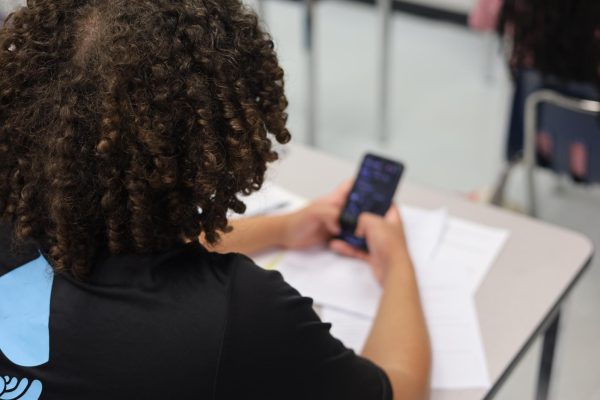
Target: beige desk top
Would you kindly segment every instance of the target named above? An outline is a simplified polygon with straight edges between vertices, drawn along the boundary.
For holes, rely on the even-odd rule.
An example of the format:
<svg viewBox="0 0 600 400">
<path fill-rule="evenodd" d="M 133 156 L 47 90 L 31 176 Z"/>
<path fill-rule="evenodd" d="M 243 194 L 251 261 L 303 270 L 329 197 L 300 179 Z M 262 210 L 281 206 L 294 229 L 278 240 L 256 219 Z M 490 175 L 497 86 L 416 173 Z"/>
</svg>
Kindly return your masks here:
<svg viewBox="0 0 600 400">
<path fill-rule="evenodd" d="M 578 233 L 554 226 L 491 206 L 470 203 L 456 194 L 428 189 L 402 181 L 399 192 L 399 200 L 403 203 L 426 208 L 445 207 L 454 216 L 510 230 L 511 234 L 506 245 L 476 294 L 476 302 L 491 380 L 495 384 L 526 348 L 531 339 L 591 259 L 593 246 L 589 239 Z M 291 191 L 310 199 L 329 193 L 332 189 L 345 180 L 353 178 L 358 166 L 299 145 L 293 145 L 286 148 L 281 160 L 271 167 L 269 174 L 271 180 Z M 482 399 L 487 393 L 481 390 L 455 391 L 434 391 L 432 399 Z"/>
</svg>

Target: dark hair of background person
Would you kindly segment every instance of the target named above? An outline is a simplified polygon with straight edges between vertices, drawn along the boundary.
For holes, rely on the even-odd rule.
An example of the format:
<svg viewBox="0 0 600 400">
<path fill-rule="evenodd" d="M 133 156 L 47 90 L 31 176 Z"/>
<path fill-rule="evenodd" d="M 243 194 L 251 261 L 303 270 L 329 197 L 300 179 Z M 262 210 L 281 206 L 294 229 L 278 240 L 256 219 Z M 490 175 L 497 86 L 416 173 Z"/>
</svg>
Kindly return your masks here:
<svg viewBox="0 0 600 400">
<path fill-rule="evenodd" d="M 262 30 L 256 15 L 237 0 L 29 0 L 28 5 L 9 16 L 0 31 L 0 222 L 11 226 L 17 242 L 34 241 L 58 273 L 65 272 L 82 279 L 90 274 L 95 259 L 104 254 L 159 253 L 203 234 L 211 244 L 228 230 L 227 211 L 243 212 L 245 207 L 239 196 L 260 189 L 268 163 L 277 159 L 271 137 L 282 143 L 289 142 L 283 76 L 270 36 Z"/>
<path fill-rule="evenodd" d="M 565 81 L 591 82 L 600 85 L 600 1 L 594 0 L 504 0 L 499 22 L 499 32 L 511 37 L 514 43 L 510 63 L 513 70 L 530 67 L 536 69 L 545 75 L 550 75 Z"/>
</svg>

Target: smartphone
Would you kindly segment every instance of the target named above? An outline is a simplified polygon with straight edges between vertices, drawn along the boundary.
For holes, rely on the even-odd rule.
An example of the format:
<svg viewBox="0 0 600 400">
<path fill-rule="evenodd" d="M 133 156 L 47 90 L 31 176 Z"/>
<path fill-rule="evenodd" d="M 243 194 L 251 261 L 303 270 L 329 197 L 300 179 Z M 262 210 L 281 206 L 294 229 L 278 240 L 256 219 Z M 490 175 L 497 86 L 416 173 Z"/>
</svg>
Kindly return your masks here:
<svg viewBox="0 0 600 400">
<path fill-rule="evenodd" d="M 366 241 L 362 238 L 356 237 L 355 232 L 359 216 L 363 211 L 383 216 L 390 208 L 398 185 L 404 171 L 404 167 L 402 163 L 371 154 L 366 154 L 363 159 L 357 176 L 345 204 L 340 217 L 341 231 L 339 238 L 355 247 L 368 252 Z"/>
</svg>

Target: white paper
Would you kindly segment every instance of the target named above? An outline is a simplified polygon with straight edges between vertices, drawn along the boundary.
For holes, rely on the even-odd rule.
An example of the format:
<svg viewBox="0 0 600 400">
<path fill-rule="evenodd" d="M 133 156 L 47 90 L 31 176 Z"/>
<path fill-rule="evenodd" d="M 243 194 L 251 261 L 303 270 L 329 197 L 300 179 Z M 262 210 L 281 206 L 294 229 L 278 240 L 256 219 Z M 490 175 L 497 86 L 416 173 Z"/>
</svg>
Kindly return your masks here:
<svg viewBox="0 0 600 400">
<path fill-rule="evenodd" d="M 448 268 L 455 265 L 459 265 L 465 269 L 468 286 L 472 293 L 475 293 L 509 237 L 509 232 L 505 230 L 486 226 L 452 217 L 448 221 L 441 243 L 438 249 L 437 262 L 432 264 L 433 269 Z"/>
<path fill-rule="evenodd" d="M 490 384 L 486 359 L 473 297 L 467 283 L 466 270 L 459 266 L 447 269 L 435 274 L 422 274 L 419 278 L 420 291 L 426 320 L 430 336 L 433 358 L 432 380 L 431 384 L 434 389 L 488 388 Z M 443 257 L 438 255 L 434 262 L 444 263 Z"/>
<path fill-rule="evenodd" d="M 416 268 L 425 315 L 430 334 L 433 352 L 432 388 L 439 389 L 487 388 L 490 384 L 474 301 L 473 294 L 496 258 L 508 236 L 507 231 L 448 217 L 444 210 L 431 211 L 410 207 L 401 208 L 409 250 Z M 321 247 L 302 252 L 269 252 L 254 257 L 258 264 L 268 268 L 279 268 L 288 282 L 306 296 L 313 297 L 316 303 L 321 305 L 321 316 L 324 321 L 332 323 L 332 334 L 358 353 L 362 351 L 370 330 L 382 291 L 366 263 L 336 255 Z M 264 190 L 245 199 L 248 205 L 246 216 L 286 212 L 302 207 L 306 202 L 301 198 L 270 183 Z"/>
<path fill-rule="evenodd" d="M 357 313 L 367 317 L 375 316 L 381 294 L 381 289 L 374 277 L 368 264 L 360 260 L 340 256 L 322 247 L 317 247 L 307 250 L 286 252 L 277 266 L 287 282 L 293 286 L 305 296 L 311 297 L 318 303 Z M 410 207 L 402 207 L 401 211 L 405 226 L 405 233 L 410 254 L 417 269 L 423 269 L 431 259 L 439 242 L 446 224 L 447 214 L 444 210 L 429 211 Z"/>
<path fill-rule="evenodd" d="M 323 322 L 327 322 L 332 324 L 330 332 L 336 338 L 343 342 L 346 347 L 352 349 L 358 354 L 362 352 L 370 331 L 373 319 L 360 316 L 355 314 L 351 314 L 342 310 L 324 306 L 321 309 L 320 315 Z"/>
<path fill-rule="evenodd" d="M 304 198 L 288 191 L 270 182 L 266 182 L 263 186 L 260 191 L 254 193 L 249 196 L 241 196 L 240 198 L 246 205 L 246 210 L 244 214 L 238 214 L 232 213 L 229 218 L 243 218 L 264 215 L 275 215 L 289 212 L 297 210 L 303 207 L 308 202 Z"/>
<path fill-rule="evenodd" d="M 448 218 L 444 210 L 432 211 L 403 207 L 402 212 L 409 249 L 416 268 L 425 315 L 430 334 L 434 358 L 431 384 L 434 389 L 488 388 L 490 384 L 489 377 L 474 301 L 473 290 L 489 268 L 508 236 L 508 232 L 453 218 Z M 378 306 L 381 290 L 366 263 L 336 255 L 324 248 L 315 248 L 304 252 L 288 252 L 278 265 L 286 280 L 306 296 L 313 298 L 317 304 L 322 304 L 321 313 L 323 320 L 332 323 L 332 334 L 358 353 L 362 351 Z"/>
<path fill-rule="evenodd" d="M 368 264 L 360 260 L 344 257 L 336 254 L 323 247 L 316 247 L 308 250 L 287 252 L 277 267 L 286 281 L 304 296 L 313 298 L 316 303 L 335 307 L 360 314 L 366 317 L 372 317 L 376 312 L 381 294 L 381 289 Z"/>
<path fill-rule="evenodd" d="M 448 220 L 447 211 L 443 209 L 433 210 L 427 210 L 419 208 L 407 206 L 401 206 L 401 213 L 408 247 L 413 262 L 417 268 L 425 268 L 435 253 L 439 245 Z"/>
<path fill-rule="evenodd" d="M 228 217 L 233 219 L 250 217 L 264 215 L 274 215 L 291 212 L 298 210 L 305 206 L 307 202 L 304 198 L 286 190 L 270 182 L 265 182 L 260 191 L 256 192 L 249 196 L 242 196 L 241 199 L 246 205 L 246 211 L 243 215 L 233 213 Z M 281 260 L 284 253 L 282 249 L 270 249 L 259 253 L 252 255 L 254 262 L 258 265 L 266 269 L 274 269 Z"/>
<path fill-rule="evenodd" d="M 419 280 L 420 291 L 431 342 L 433 358 L 433 364 L 431 380 L 431 387 L 435 389 L 451 389 L 488 388 L 490 384 L 486 360 L 473 299 L 466 284 L 466 272 L 462 267 L 445 269 L 438 275 L 426 275 Z M 367 317 L 326 306 L 320 309 L 323 321 L 332 323 L 331 333 L 348 347 L 360 354 L 368 337 L 374 317 Z"/>
</svg>

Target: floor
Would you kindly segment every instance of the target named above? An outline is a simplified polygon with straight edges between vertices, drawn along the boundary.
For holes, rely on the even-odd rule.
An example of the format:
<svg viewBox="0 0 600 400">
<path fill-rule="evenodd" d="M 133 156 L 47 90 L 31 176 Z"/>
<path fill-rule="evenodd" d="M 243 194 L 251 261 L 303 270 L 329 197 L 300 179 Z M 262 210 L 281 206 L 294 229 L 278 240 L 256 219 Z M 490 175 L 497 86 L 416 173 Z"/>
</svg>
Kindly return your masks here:
<svg viewBox="0 0 600 400">
<path fill-rule="evenodd" d="M 494 185 L 503 164 L 502 153 L 512 87 L 497 44 L 488 37 L 457 26 L 400 14 L 394 14 L 392 28 L 390 98 L 390 140 L 383 146 L 377 139 L 377 92 L 378 58 L 377 15 L 373 6 L 331 0 L 317 3 L 315 38 L 318 75 L 317 116 L 318 148 L 355 162 L 365 151 L 374 151 L 403 160 L 407 165 L 407 179 L 426 185 L 466 193 L 475 191 L 484 192 Z M 551 389 L 552 399 L 600 399 L 600 382 L 598 372 L 600 365 L 600 314 L 596 308 L 600 301 L 600 257 L 593 264 L 569 298 L 564 308 L 556 374 Z M 290 103 L 290 128 L 297 142 L 306 140 L 306 56 L 303 46 L 303 3 L 267 0 L 263 4 L 265 22 L 273 34 L 282 64 L 287 73 L 287 91 Z M 600 189 L 577 187 L 541 172 L 538 177 L 542 219 L 586 233 L 600 247 Z M 497 397 L 502 400 L 533 399 L 540 345 L 539 340 L 513 373 Z M 523 207 L 523 175 L 518 169 L 509 182 L 508 199 L 516 208 Z"/>
</svg>

